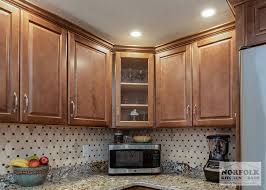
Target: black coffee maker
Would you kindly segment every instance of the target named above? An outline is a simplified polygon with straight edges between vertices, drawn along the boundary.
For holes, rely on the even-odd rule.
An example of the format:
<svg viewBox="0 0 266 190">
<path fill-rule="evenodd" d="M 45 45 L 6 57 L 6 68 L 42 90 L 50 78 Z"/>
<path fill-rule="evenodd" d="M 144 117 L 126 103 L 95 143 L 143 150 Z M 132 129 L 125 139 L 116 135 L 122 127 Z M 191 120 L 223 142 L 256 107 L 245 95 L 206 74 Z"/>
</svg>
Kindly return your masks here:
<svg viewBox="0 0 266 190">
<path fill-rule="evenodd" d="M 219 175 L 221 168 L 221 162 L 224 162 L 229 161 L 228 158 L 229 140 L 230 136 L 228 135 L 222 135 L 216 134 L 218 135 L 213 135 L 207 136 L 210 153 L 209 152 L 209 157 L 208 161 L 204 167 L 204 173 L 207 180 L 207 181 L 216 182 L 218 183 L 219 181 Z"/>
</svg>

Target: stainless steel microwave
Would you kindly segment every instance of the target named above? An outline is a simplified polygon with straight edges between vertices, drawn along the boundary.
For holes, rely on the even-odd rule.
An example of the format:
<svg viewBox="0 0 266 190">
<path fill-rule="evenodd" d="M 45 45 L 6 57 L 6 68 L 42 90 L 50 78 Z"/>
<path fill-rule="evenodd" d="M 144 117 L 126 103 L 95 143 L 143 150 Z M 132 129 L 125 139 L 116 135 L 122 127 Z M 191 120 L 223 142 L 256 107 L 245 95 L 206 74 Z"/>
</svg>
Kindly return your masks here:
<svg viewBox="0 0 266 190">
<path fill-rule="evenodd" d="M 160 144 L 112 144 L 110 145 L 109 146 L 109 165 L 108 172 L 110 175 L 123 174 L 157 174 L 161 172 L 161 166 L 160 162 L 161 152 L 161 148 Z"/>
</svg>

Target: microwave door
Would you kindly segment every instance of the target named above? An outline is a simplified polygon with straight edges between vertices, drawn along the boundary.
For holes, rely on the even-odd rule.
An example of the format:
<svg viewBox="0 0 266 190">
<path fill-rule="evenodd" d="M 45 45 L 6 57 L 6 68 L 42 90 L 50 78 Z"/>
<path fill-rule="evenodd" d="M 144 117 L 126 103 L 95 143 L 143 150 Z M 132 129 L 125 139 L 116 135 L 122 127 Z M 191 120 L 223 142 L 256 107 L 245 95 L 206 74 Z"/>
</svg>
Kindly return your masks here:
<svg viewBox="0 0 266 190">
<path fill-rule="evenodd" d="M 111 150 L 110 153 L 110 167 L 113 168 L 143 168 L 144 163 L 143 162 L 143 151 L 139 150 Z"/>
</svg>

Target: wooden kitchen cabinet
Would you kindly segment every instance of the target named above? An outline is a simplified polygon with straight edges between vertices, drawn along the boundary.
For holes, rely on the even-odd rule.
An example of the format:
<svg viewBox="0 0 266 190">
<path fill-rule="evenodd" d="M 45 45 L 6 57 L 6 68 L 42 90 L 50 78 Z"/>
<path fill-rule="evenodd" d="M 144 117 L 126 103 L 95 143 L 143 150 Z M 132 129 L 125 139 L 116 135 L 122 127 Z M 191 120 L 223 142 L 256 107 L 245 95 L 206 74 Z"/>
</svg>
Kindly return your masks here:
<svg viewBox="0 0 266 190">
<path fill-rule="evenodd" d="M 115 73 L 116 85 L 116 126 L 126 128 L 144 128 L 153 127 L 154 123 L 154 54 L 150 53 L 123 52 L 116 52 L 115 56 L 115 63 L 116 69 Z"/>
<path fill-rule="evenodd" d="M 110 126 L 111 106 L 111 77 L 112 73 L 111 66 L 111 51 L 96 44 L 87 39 L 73 33 L 69 33 L 69 52 L 68 58 L 69 64 L 69 97 L 68 101 L 69 109 L 69 124 L 78 125 L 103 126 Z"/>
<path fill-rule="evenodd" d="M 156 127 L 179 127 L 192 126 L 192 116 L 191 112 L 192 102 L 192 84 L 191 61 L 191 45 L 181 47 L 177 48 L 160 53 L 156 55 Z"/>
<path fill-rule="evenodd" d="M 232 31 L 224 33 L 198 41 L 193 44 L 193 95 L 193 126 L 231 126 L 235 124 L 235 115 L 237 108 L 236 101 L 237 103 L 237 66 L 236 61 L 235 38 L 235 31 Z"/>
<path fill-rule="evenodd" d="M 0 38 L 0 59 L 1 57 L 0 64 L 0 122 L 15 122 L 19 120 L 19 74 L 19 13 L 20 15 L 19 9 L 7 3 L 0 1 L 0 29 L 1 33 Z"/>
<path fill-rule="evenodd" d="M 266 1 L 264 0 L 253 0 L 255 1 L 251 1 L 247 2 L 246 7 L 247 5 L 246 12 L 246 27 L 247 31 L 246 32 L 247 46 L 253 46 L 259 44 L 266 43 Z"/>
<path fill-rule="evenodd" d="M 67 87 L 66 89 L 67 81 L 67 31 L 61 27 L 53 23 L 22 10 L 21 21 L 21 39 L 21 95 L 21 118 L 22 122 L 29 123 L 56 124 L 65 124 L 67 120 Z"/>
<path fill-rule="evenodd" d="M 239 49 L 264 44 L 266 43 L 266 0 L 227 0 L 232 9 L 235 14 L 236 20 L 237 42 L 237 48 Z"/>
</svg>

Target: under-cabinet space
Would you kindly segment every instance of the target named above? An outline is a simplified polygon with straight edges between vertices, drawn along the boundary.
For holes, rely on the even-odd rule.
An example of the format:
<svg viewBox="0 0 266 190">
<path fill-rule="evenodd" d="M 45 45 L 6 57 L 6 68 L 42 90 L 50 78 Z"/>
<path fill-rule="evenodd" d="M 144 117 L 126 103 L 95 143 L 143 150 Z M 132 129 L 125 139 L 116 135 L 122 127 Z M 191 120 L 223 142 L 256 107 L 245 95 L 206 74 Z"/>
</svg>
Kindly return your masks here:
<svg viewBox="0 0 266 190">
<path fill-rule="evenodd" d="M 154 54 L 134 53 L 125 53 L 117 52 L 116 55 L 116 114 L 116 123 L 118 127 L 152 127 L 153 123 L 153 91 L 154 89 L 153 82 Z"/>
</svg>

